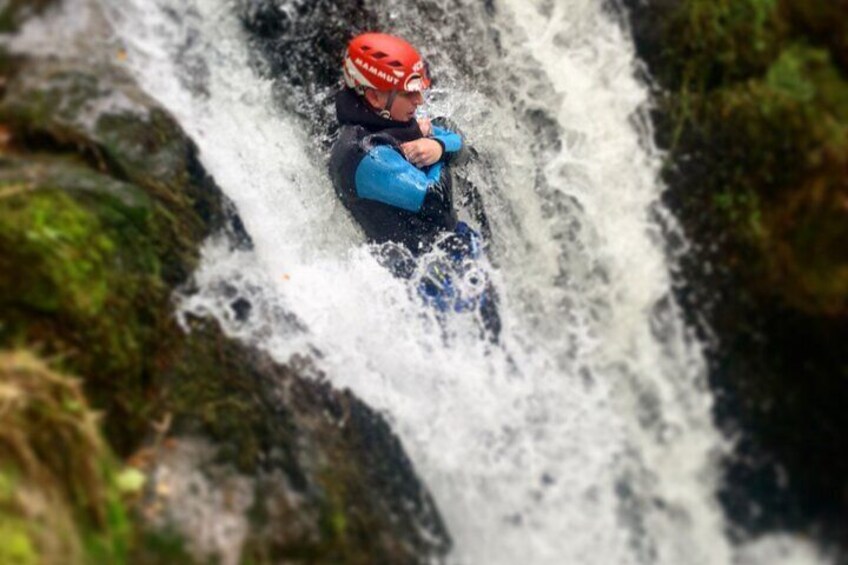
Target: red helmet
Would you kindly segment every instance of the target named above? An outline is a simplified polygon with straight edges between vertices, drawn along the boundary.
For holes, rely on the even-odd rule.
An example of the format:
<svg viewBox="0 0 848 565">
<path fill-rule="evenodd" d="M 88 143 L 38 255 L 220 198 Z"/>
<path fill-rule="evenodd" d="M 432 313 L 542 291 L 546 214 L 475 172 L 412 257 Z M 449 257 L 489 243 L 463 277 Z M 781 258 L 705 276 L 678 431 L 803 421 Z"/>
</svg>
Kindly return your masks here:
<svg viewBox="0 0 848 565">
<path fill-rule="evenodd" d="M 422 91 L 430 87 L 430 81 L 424 61 L 414 47 L 401 38 L 381 33 L 365 33 L 356 37 L 349 43 L 345 57 L 343 70 L 345 82 L 349 88 L 373 88 L 380 91 L 389 91 L 398 90 L 410 92 Z"/>
</svg>

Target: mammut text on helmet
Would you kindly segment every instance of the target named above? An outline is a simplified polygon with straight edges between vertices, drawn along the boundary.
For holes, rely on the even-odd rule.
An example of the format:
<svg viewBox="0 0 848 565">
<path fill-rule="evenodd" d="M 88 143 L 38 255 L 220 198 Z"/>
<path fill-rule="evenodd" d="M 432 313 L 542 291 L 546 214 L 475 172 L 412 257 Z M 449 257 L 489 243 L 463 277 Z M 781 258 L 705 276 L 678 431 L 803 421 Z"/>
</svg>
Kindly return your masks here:
<svg viewBox="0 0 848 565">
<path fill-rule="evenodd" d="M 396 85 L 400 82 L 398 78 L 384 72 L 364 61 L 358 56 L 355 60 L 355 64 L 361 67 L 365 70 L 374 75 L 380 78 L 388 81 Z"/>
</svg>

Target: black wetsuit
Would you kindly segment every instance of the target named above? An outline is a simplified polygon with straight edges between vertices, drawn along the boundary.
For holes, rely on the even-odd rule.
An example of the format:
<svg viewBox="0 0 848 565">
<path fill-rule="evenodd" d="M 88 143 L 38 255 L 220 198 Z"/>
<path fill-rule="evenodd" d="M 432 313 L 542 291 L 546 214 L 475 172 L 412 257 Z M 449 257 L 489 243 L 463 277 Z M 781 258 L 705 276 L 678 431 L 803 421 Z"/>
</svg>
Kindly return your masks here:
<svg viewBox="0 0 848 565">
<path fill-rule="evenodd" d="M 337 116 L 340 124 L 338 138 L 332 149 L 329 165 L 330 173 L 337 195 L 363 229 L 369 241 L 376 243 L 392 241 L 402 244 L 415 255 L 428 249 L 438 234 L 456 228 L 456 216 L 451 195 L 452 181 L 448 165 L 462 149 L 463 143 L 459 134 L 434 123 L 431 138 L 439 142 L 444 150 L 440 161 L 431 166 L 419 169 L 404 158 L 398 145 L 423 137 L 416 119 L 401 122 L 379 117 L 354 90 L 346 89 L 339 93 L 336 99 Z"/>
</svg>

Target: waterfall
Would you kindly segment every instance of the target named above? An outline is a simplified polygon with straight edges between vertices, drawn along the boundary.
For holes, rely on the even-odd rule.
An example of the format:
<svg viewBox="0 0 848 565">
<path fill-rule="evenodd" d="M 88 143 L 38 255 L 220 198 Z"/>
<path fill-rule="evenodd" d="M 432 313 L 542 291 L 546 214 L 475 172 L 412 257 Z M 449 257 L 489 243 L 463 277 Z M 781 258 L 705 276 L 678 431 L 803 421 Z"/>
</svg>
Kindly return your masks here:
<svg viewBox="0 0 848 565">
<path fill-rule="evenodd" d="M 320 98 L 296 96 L 266 71 L 240 16 L 243 4 L 226 0 L 100 0 L 126 50 L 125 63 L 147 92 L 169 109 L 199 146 L 204 165 L 235 204 L 254 245 L 247 251 L 220 240 L 208 241 L 194 287 L 181 295 L 181 311 L 217 316 L 228 332 L 270 352 L 282 363 L 306 357 L 338 388 L 348 388 L 387 417 L 438 503 L 456 544 L 449 561 L 459 564 L 597 564 L 778 562 L 783 553 L 760 548 L 740 553 L 729 540 L 716 496 L 719 460 L 728 447 L 711 422 L 703 351 L 683 324 L 671 293 L 666 233 L 675 226 L 660 204 L 659 159 L 645 114 L 648 90 L 636 78 L 637 63 L 628 34 L 615 15 L 596 0 L 390 1 L 365 2 L 377 22 L 420 43 L 440 80 L 429 104 L 429 114 L 452 116 L 480 157 L 460 173 L 478 189 L 491 231 L 488 269 L 498 291 L 503 329 L 497 345 L 480 339 L 475 320 L 463 315 L 441 322 L 406 285 L 381 267 L 335 196 L 326 171 L 326 158 L 308 120 L 328 110 Z M 302 51 L 322 32 L 300 38 Z M 283 12 L 305 3 L 279 1 Z"/>
</svg>

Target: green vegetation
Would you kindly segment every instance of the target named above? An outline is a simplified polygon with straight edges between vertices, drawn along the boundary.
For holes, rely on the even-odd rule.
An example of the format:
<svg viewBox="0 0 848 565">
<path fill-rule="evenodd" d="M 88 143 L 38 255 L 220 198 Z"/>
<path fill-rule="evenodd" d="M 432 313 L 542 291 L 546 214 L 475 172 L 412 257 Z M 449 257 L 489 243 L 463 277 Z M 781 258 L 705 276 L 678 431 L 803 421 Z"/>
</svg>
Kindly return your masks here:
<svg viewBox="0 0 848 565">
<path fill-rule="evenodd" d="M 173 260 L 175 243 L 168 248 L 155 229 L 158 217 L 173 215 L 142 189 L 90 166 L 79 144 L 65 148 L 62 137 L 50 132 L 51 119 L 46 117 L 37 125 L 20 112 L 13 86 L 0 107 L 13 141 L 0 155 L 0 347 L 27 347 L 51 358 L 50 367 L 22 353 L 2 357 L 2 391 L 15 410 L 2 412 L 0 459 L 4 481 L 14 485 L 14 495 L 3 499 L 2 529 L 9 562 L 125 563 L 134 535 L 120 497 L 122 473 L 118 475 L 115 461 L 101 435 L 100 419 L 95 418 L 78 384 L 60 375 L 62 371 L 85 376 L 86 393 L 103 415 L 102 428 L 113 448 L 124 455 L 139 447 L 157 412 L 157 383 L 151 378 L 161 357 L 160 332 L 180 334 L 171 320 L 170 289 L 162 277 L 162 260 Z M 19 100 L 38 100 L 21 91 Z M 192 243 L 196 249 L 201 234 Z"/>
<path fill-rule="evenodd" d="M 666 23 L 664 47 L 655 64 L 669 93 L 664 103 L 674 122 L 673 149 L 677 155 L 689 154 L 712 173 L 704 177 L 698 191 L 713 194 L 708 212 L 721 214 L 734 240 L 757 249 L 751 256 L 760 258 L 749 274 L 758 279 L 759 287 L 779 294 L 780 299 L 809 314 L 839 316 L 848 314 L 848 192 L 848 80 L 839 59 L 844 56 L 844 38 L 828 35 L 829 17 L 848 22 L 848 5 L 837 2 L 817 10 L 805 2 L 784 0 L 684 0 Z"/>
<path fill-rule="evenodd" d="M 681 220 L 695 251 L 681 265 L 687 285 L 680 294 L 694 320 L 706 319 L 719 341 L 711 357 L 711 381 L 718 390 L 716 413 L 720 422 L 739 435 L 744 455 L 731 464 L 725 499 L 727 509 L 743 525 L 751 529 L 820 527 L 838 538 L 848 525 L 848 441 L 842 432 L 848 425 L 842 399 L 848 397 L 848 282 L 848 2 L 809 2 L 802 0 L 661 0 L 658 7 L 633 7 L 635 33 L 639 50 L 662 89 L 657 92 L 658 142 L 670 151 L 664 174 L 669 188 L 664 198 Z M 734 491 L 746 484 L 759 494 L 764 512 L 753 510 Z M 789 491 L 776 477 L 775 464 L 788 472 Z"/>
<path fill-rule="evenodd" d="M 125 561 L 130 529 L 116 482 L 117 464 L 102 438 L 95 413 L 89 407 L 77 381 L 51 370 L 41 361 L 28 352 L 0 352 L 0 497 L 0 562 L 18 564 L 63 562 L 70 564 L 120 562 Z"/>
<path fill-rule="evenodd" d="M 108 434 L 120 451 L 127 452 L 147 426 L 148 403 L 133 400 L 144 397 L 145 377 L 152 370 L 158 330 L 166 326 L 169 313 L 169 288 L 159 277 L 161 257 L 151 236 L 154 210 L 139 189 L 87 170 L 67 157 L 40 157 L 37 161 L 10 155 L 2 160 L 0 179 L 0 273 L 0 311 L 3 315 L 0 330 L 0 344 L 36 344 L 49 355 L 61 354 L 56 366 L 76 374 L 88 375 L 87 387 L 97 406 L 105 411 Z"/>
</svg>

